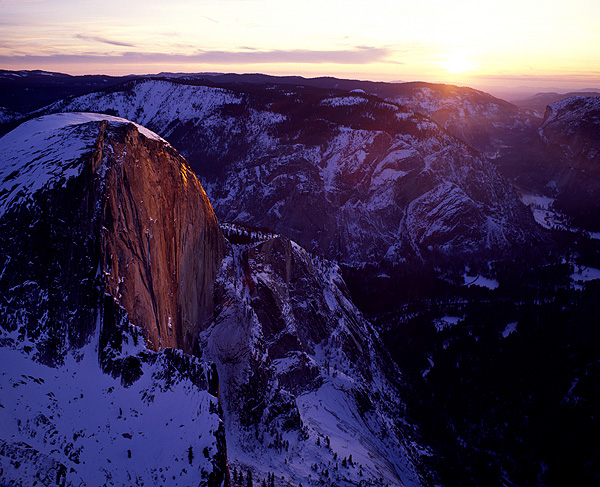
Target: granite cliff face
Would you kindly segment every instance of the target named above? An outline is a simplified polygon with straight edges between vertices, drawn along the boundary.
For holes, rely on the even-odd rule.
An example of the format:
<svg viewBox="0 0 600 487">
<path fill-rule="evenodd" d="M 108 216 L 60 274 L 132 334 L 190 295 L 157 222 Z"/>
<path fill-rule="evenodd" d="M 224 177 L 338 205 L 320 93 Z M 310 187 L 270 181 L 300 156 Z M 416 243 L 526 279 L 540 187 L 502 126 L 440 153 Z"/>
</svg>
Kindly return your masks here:
<svg viewBox="0 0 600 487">
<path fill-rule="evenodd" d="M 252 470 L 258 480 L 273 472 L 293 485 L 312 476 L 328 486 L 351 481 L 384 479 L 392 485 L 421 485 L 424 477 L 416 432 L 402 421 L 401 375 L 390 360 L 374 330 L 353 305 L 338 266 L 307 251 L 285 237 L 226 224 L 226 241 L 200 184 L 174 148 L 154 134 L 126 120 L 104 115 L 74 113 L 52 115 L 29 121 L 0 140 L 2 164 L 0 202 L 1 307 L 2 389 L 11 392 L 1 399 L 0 479 L 15 483 L 21 468 L 26 478 L 43 478 L 36 462 L 43 461 L 63 485 L 91 485 L 94 478 L 107 485 L 142 484 L 227 485 L 226 434 L 232 465 Z M 21 452 L 27 461 L 15 459 Z"/>
<path fill-rule="evenodd" d="M 171 347 L 191 353 L 196 345 L 198 334 L 212 317 L 213 307 L 213 283 L 224 252 L 224 242 L 214 213 L 198 180 L 174 149 L 163 142 L 143 139 L 132 125 L 109 137 L 103 148 L 105 173 L 105 185 L 101 250 L 103 259 L 102 264 L 108 290 L 127 311 L 131 322 L 143 328 L 149 347 L 154 350 Z"/>
<path fill-rule="evenodd" d="M 149 348 L 156 351 L 168 347 L 179 348 L 190 354 L 203 324 L 212 317 L 212 287 L 224 250 L 224 242 L 215 215 L 198 181 L 185 162 L 171 146 L 157 137 L 146 137 L 132 124 L 109 117 L 72 114 L 53 116 L 31 121 L 4 138 L 4 155 L 9 161 L 3 169 L 4 188 L 0 203 L 4 206 L 5 279 L 24 279 L 28 274 L 38 274 L 44 279 L 58 280 L 73 292 L 68 297 L 63 293 L 56 298 L 71 300 L 76 308 L 86 309 L 94 285 L 100 285 L 127 314 L 132 324 L 141 328 Z M 22 149 L 22 144 L 35 143 L 36 138 L 52 141 L 45 146 Z M 14 232 L 34 232 L 34 238 L 17 238 Z M 70 343 L 82 344 L 71 335 L 78 333 L 68 326 Z M 72 160 L 65 162 L 63 151 L 70 147 Z M 83 328 L 89 331 L 95 323 L 91 316 Z M 28 131 L 38 133 L 22 141 Z M 73 269 L 80 273 L 79 280 L 73 278 Z M 31 223 L 21 231 L 23 219 Z M 52 131 L 46 128 L 52 124 L 59 124 Z M 99 268 L 102 277 L 94 276 Z M 22 153 L 12 157 L 20 148 Z"/>
<path fill-rule="evenodd" d="M 224 240 L 215 216 L 200 185 L 186 163 L 170 145 L 150 131 L 117 117 L 78 113 L 53 115 L 31 120 L 0 139 L 0 343 L 3 358 L 1 429 L 2 433 L 1 478 L 9 483 L 20 477 L 19 468 L 39 477 L 35 462 L 51 453 L 61 485 L 124 485 L 135 479 L 145 485 L 160 483 L 222 485 L 226 478 L 225 436 L 220 414 L 218 377 L 215 368 L 190 355 L 213 312 L 213 286 L 224 252 Z M 169 455 L 148 449 L 148 444 L 164 442 L 169 437 Z M 171 421 L 186 427 L 185 432 L 168 431 Z M 28 452 L 24 461 L 14 460 L 17 451 Z M 166 412 L 163 401 L 175 403 Z M 73 397 L 78 397 L 79 407 L 72 407 Z"/>
</svg>

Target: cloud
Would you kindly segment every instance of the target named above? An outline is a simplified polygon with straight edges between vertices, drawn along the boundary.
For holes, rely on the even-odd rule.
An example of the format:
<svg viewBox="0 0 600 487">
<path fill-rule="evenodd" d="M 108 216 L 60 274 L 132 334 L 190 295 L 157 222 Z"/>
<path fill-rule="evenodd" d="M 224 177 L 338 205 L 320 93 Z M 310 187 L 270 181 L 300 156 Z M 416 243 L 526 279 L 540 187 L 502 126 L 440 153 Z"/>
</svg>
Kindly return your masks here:
<svg viewBox="0 0 600 487">
<path fill-rule="evenodd" d="M 363 46 L 358 46 L 350 49 L 338 50 L 304 50 L 300 49 L 284 50 L 259 50 L 246 48 L 234 51 L 216 50 L 200 50 L 190 54 L 145 53 L 135 52 L 127 52 L 119 54 L 57 54 L 45 56 L 33 55 L 20 56 L 0 55 L 0 63 L 7 65 L 45 63 L 76 64 L 80 63 L 149 64 L 209 64 L 216 65 L 271 64 L 281 63 L 302 64 L 346 64 L 353 65 L 368 64 L 378 62 L 394 62 L 387 59 L 392 52 L 387 48 L 382 48 Z M 127 44 L 96 37 L 78 36 L 78 38 L 92 39 L 97 41 L 120 46 L 129 46 Z"/>
<path fill-rule="evenodd" d="M 98 36 L 93 36 L 81 34 L 76 34 L 74 37 L 78 39 L 95 41 L 96 42 L 117 46 L 128 47 L 135 47 L 135 45 L 128 43 L 113 40 L 105 38 Z"/>
</svg>

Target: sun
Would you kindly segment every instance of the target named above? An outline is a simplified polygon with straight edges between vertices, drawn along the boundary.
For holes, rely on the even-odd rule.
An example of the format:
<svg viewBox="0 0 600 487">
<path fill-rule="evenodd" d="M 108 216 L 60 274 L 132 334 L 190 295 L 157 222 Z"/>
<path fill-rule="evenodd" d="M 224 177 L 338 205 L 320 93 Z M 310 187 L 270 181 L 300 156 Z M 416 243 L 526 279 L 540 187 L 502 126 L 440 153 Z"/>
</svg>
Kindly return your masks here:
<svg viewBox="0 0 600 487">
<path fill-rule="evenodd" d="M 472 61 L 468 55 L 462 52 L 454 52 L 447 55 L 445 59 L 441 63 L 440 61 L 440 66 L 450 74 L 460 74 L 471 71 L 475 68 L 475 64 Z"/>
</svg>

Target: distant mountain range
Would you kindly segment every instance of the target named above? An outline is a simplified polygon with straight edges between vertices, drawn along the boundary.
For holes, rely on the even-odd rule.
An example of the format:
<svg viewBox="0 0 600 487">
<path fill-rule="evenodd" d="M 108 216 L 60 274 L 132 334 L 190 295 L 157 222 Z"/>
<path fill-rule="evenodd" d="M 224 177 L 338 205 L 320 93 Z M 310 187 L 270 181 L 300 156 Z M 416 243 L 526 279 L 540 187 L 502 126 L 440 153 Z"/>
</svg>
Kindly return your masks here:
<svg viewBox="0 0 600 487">
<path fill-rule="evenodd" d="M 573 97 L 600 97 L 600 90 L 592 90 L 588 91 L 584 91 L 570 92 L 561 94 L 553 92 L 543 93 L 539 93 L 531 97 L 514 101 L 514 104 L 520 107 L 533 110 L 543 113 L 547 106 L 564 100 Z"/>
</svg>

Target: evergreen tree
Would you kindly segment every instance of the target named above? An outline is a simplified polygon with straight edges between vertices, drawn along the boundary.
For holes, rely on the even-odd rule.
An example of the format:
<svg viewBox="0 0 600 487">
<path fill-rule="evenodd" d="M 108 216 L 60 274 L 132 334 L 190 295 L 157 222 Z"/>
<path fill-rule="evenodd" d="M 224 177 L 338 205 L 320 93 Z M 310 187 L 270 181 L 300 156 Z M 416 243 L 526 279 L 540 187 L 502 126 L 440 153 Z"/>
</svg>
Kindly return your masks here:
<svg viewBox="0 0 600 487">
<path fill-rule="evenodd" d="M 188 449 L 188 460 L 190 465 L 192 465 L 193 459 L 194 458 L 193 451 L 193 447 L 190 445 Z"/>
<path fill-rule="evenodd" d="M 247 475 L 247 484 L 246 482 L 247 487 L 253 487 L 252 471 L 248 470 Z"/>
</svg>

